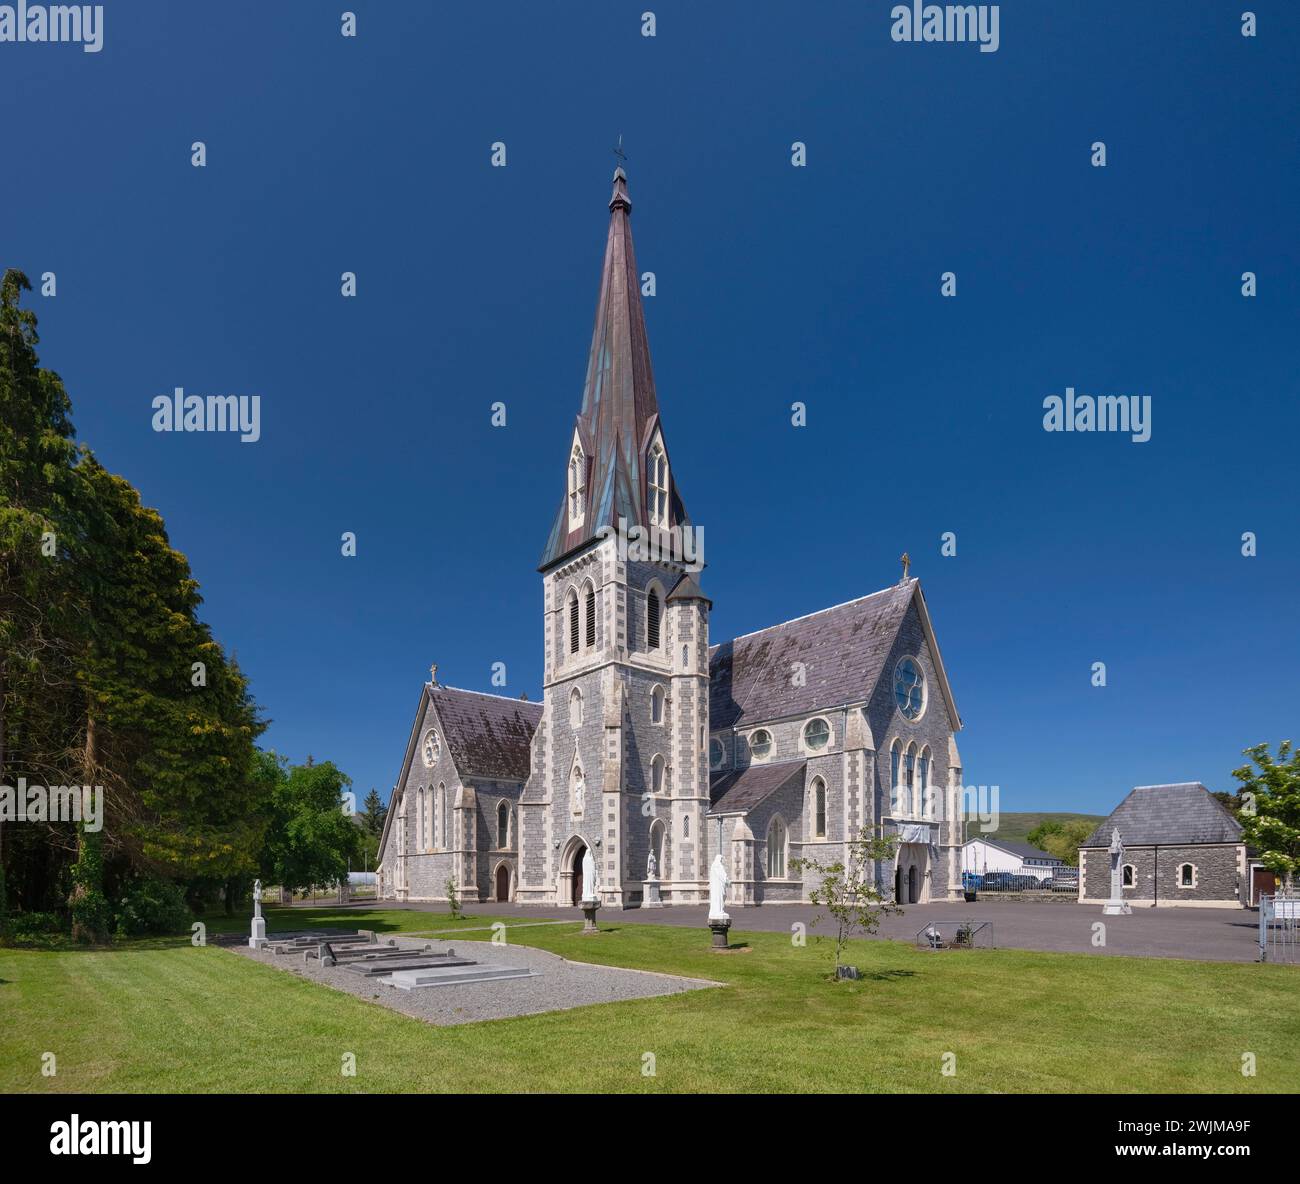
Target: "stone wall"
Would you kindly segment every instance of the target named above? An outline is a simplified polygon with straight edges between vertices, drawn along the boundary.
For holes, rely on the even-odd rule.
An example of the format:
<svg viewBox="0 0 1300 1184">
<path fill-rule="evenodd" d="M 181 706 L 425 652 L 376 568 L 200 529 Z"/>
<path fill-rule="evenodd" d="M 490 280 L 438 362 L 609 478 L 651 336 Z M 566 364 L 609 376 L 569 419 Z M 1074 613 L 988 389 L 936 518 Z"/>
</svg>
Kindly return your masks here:
<svg viewBox="0 0 1300 1184">
<path fill-rule="evenodd" d="M 1136 907 L 1223 906 L 1244 906 L 1246 891 L 1244 846 L 1240 844 L 1205 844 L 1150 847 L 1126 847 L 1124 861 L 1134 867 L 1134 885 L 1122 889 L 1123 897 Z M 1081 899 L 1089 903 L 1103 903 L 1110 896 L 1110 854 L 1105 848 L 1088 848 L 1080 850 Z M 1191 864 L 1194 870 L 1194 887 L 1182 887 L 1180 869 L 1185 864 Z"/>
</svg>

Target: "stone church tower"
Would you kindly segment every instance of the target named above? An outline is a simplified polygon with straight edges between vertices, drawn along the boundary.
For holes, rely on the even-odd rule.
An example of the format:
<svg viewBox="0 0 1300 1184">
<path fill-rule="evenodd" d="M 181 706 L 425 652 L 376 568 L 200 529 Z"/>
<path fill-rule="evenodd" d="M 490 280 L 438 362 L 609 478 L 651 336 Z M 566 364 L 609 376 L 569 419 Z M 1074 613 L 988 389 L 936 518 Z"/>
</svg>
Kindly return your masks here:
<svg viewBox="0 0 1300 1184">
<path fill-rule="evenodd" d="M 560 504 L 541 559 L 545 648 L 543 712 L 532 742 L 531 771 L 520 801 L 518 902 L 567 905 L 580 896 L 583 854 L 592 850 L 601 900 L 609 907 L 707 900 L 706 815 L 709 809 L 709 603 L 695 579 L 702 558 L 678 488 L 659 413 L 630 228 L 631 207 L 624 171 L 615 170 L 610 219 L 582 404 L 569 439 Z"/>
</svg>

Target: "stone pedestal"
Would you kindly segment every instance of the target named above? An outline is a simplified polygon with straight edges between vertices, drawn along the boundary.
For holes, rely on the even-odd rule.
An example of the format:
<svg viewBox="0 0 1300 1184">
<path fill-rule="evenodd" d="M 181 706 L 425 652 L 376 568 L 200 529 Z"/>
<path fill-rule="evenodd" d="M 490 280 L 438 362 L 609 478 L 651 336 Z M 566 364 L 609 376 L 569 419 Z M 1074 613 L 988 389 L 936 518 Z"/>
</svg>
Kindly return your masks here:
<svg viewBox="0 0 1300 1184">
<path fill-rule="evenodd" d="M 643 881 L 643 907 L 650 908 L 659 908 L 663 907 L 660 894 L 660 883 L 657 879 Z"/>
<path fill-rule="evenodd" d="M 1128 901 L 1123 899 L 1116 899 L 1112 898 L 1103 906 L 1103 915 L 1130 915 L 1132 910 Z"/>
<path fill-rule="evenodd" d="M 708 923 L 712 936 L 711 949 L 728 949 L 728 932 L 731 925 L 731 919 L 710 917 Z"/>
<path fill-rule="evenodd" d="M 252 920 L 251 934 L 248 943 L 250 948 L 258 949 L 266 947 L 268 943 L 266 936 L 265 919 L 260 916 L 254 916 Z"/>
<path fill-rule="evenodd" d="M 583 899 L 580 904 L 584 917 L 584 924 L 581 935 L 593 935 L 599 933 L 595 920 L 595 915 L 601 904 L 600 899 Z"/>
</svg>

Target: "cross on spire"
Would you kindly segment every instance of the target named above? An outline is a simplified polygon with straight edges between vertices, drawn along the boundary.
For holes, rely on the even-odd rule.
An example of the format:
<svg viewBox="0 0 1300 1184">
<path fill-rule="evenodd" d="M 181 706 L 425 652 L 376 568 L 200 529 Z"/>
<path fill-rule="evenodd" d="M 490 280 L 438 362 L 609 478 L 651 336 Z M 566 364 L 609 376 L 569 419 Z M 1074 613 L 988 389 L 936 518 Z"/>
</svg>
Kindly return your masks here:
<svg viewBox="0 0 1300 1184">
<path fill-rule="evenodd" d="M 622 135 L 620 132 L 618 139 L 618 145 L 612 150 L 619 162 L 620 167 L 626 162 L 627 156 L 622 148 Z"/>
</svg>

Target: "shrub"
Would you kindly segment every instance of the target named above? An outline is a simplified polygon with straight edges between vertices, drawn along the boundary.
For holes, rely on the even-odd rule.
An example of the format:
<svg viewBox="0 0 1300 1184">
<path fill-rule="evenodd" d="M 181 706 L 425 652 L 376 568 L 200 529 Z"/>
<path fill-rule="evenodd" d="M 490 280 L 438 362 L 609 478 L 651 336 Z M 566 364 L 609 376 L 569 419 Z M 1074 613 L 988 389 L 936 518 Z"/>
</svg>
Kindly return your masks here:
<svg viewBox="0 0 1300 1184">
<path fill-rule="evenodd" d="M 66 931 L 66 919 L 57 912 L 19 912 L 8 915 L 7 938 L 15 944 L 20 944 Z"/>
<path fill-rule="evenodd" d="M 172 882 L 147 875 L 126 885 L 114 909 L 114 930 L 117 937 L 176 934 L 187 930 L 192 920 L 192 914 L 186 903 L 183 890 Z"/>
</svg>

